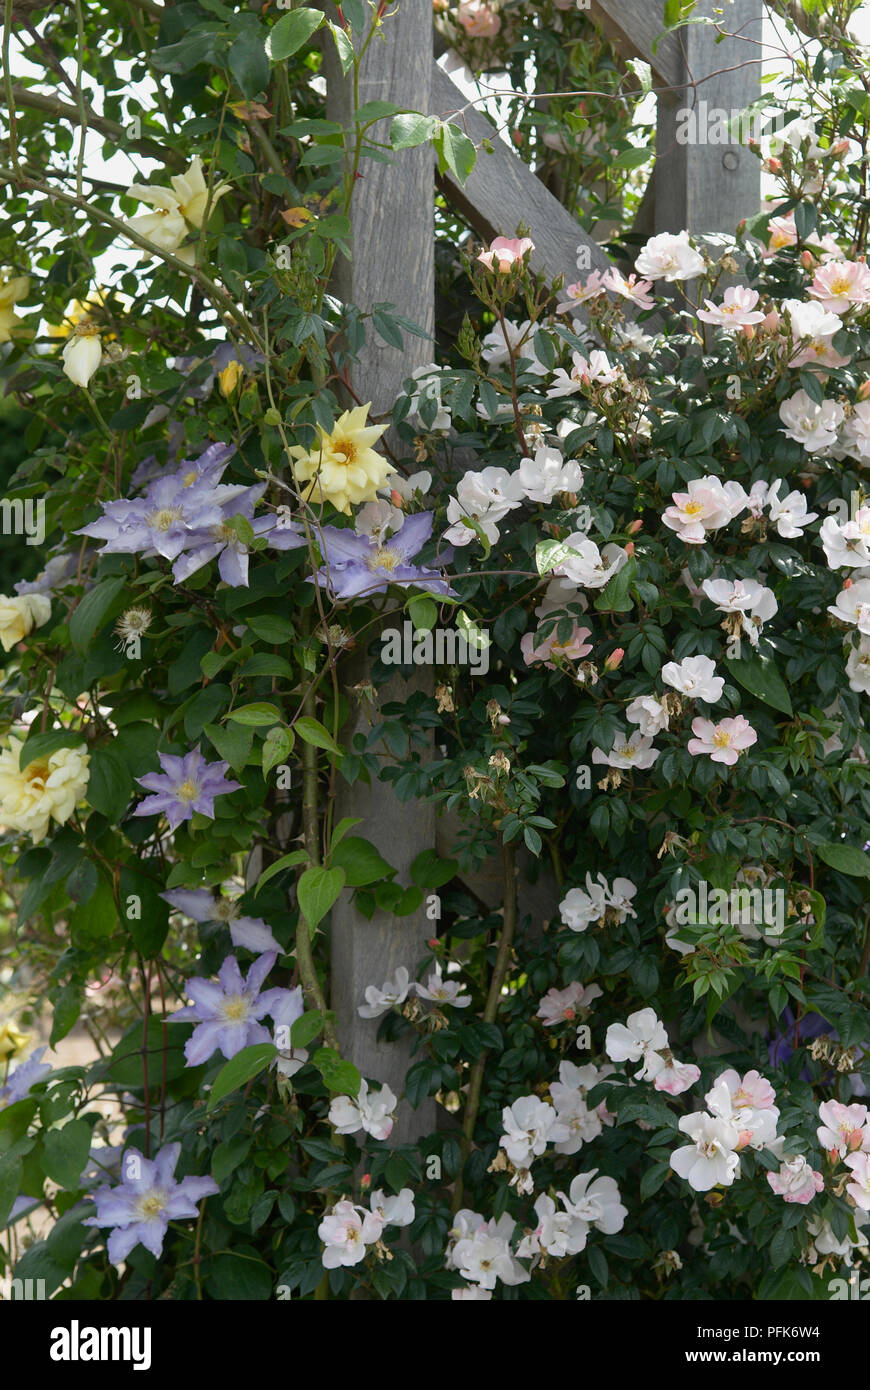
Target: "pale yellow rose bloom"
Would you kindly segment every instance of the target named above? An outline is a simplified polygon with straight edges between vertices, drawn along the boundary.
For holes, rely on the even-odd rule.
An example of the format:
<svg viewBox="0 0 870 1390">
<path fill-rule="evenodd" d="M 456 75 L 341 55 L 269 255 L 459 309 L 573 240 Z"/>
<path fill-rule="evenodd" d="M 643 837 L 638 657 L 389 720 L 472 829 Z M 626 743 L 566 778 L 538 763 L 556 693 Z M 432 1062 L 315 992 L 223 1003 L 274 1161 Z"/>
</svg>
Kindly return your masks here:
<svg viewBox="0 0 870 1390">
<path fill-rule="evenodd" d="M 73 383 L 83 388 L 87 387 L 91 378 L 99 367 L 102 359 L 102 344 L 98 330 L 94 325 L 82 324 L 77 327 L 64 346 L 62 354 L 64 372 Z"/>
<path fill-rule="evenodd" d="M 161 250 L 172 254 L 176 253 L 187 235 L 187 226 L 177 198 L 167 189 L 156 186 L 146 186 L 134 184 L 128 190 L 129 195 L 152 207 L 153 211 L 128 220 L 127 224 L 134 232 L 150 241 Z"/>
<path fill-rule="evenodd" d="M 185 173 L 171 177 L 171 184 L 181 212 L 188 222 L 197 229 L 201 228 L 208 201 L 208 186 L 204 175 L 200 158 L 196 155 Z M 213 209 L 219 198 L 230 190 L 231 185 L 222 182 L 212 190 L 210 208 Z"/>
<path fill-rule="evenodd" d="M 318 441 L 311 451 L 299 445 L 291 447 L 289 451 L 293 459 L 293 472 L 297 481 L 310 484 L 301 493 L 304 498 L 331 502 L 341 513 L 350 514 L 350 506 L 376 500 L 378 490 L 397 469 L 371 447 L 387 429 L 386 425 L 366 425 L 370 402 L 343 413 L 328 434 L 318 426 Z"/>
<path fill-rule="evenodd" d="M 10 1022 L 0 1026 L 0 1061 L 7 1061 L 15 1058 L 26 1050 L 30 1040 L 30 1035 L 26 1034 L 19 1030 L 15 1023 Z"/>
<path fill-rule="evenodd" d="M 84 744 L 76 748 L 62 748 L 21 767 L 23 742 L 10 735 L 8 749 L 0 752 L 0 827 L 29 834 L 35 844 L 45 838 L 52 820 L 61 825 L 66 823 L 83 797 L 88 784 L 89 755 Z"/>
<path fill-rule="evenodd" d="M 41 594 L 28 594 L 8 597 L 0 594 L 0 642 L 5 652 L 9 651 L 36 627 L 42 626 L 50 618 L 51 604 L 49 598 Z"/>
<path fill-rule="evenodd" d="M 10 341 L 23 322 L 15 312 L 11 306 L 26 297 L 29 291 L 29 277 L 19 276 L 0 282 L 0 344 Z"/>
</svg>

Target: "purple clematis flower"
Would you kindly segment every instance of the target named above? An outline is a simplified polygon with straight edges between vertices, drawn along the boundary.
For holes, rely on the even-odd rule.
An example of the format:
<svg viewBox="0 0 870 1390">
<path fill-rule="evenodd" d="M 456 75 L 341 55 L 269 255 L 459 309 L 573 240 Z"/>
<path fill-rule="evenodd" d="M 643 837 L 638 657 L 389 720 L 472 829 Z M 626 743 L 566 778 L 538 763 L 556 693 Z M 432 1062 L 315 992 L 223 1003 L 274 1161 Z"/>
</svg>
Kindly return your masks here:
<svg viewBox="0 0 870 1390">
<path fill-rule="evenodd" d="M 35 1050 L 25 1062 L 19 1064 L 0 1088 L 0 1110 L 25 1098 L 34 1084 L 52 1071 L 50 1064 L 41 1064 L 41 1058 L 48 1048 L 44 1046 Z"/>
<path fill-rule="evenodd" d="M 218 921 L 228 924 L 233 945 L 257 953 L 272 951 L 281 954 L 283 949 L 274 937 L 268 925 L 261 919 L 238 916 L 238 900 L 220 895 L 215 896 L 206 889 L 178 889 L 160 893 L 161 897 L 177 910 L 181 911 L 198 923 Z"/>
<path fill-rule="evenodd" d="M 173 831 L 183 822 L 191 819 L 195 810 L 214 820 L 214 801 L 217 796 L 228 794 L 241 788 L 242 784 L 225 778 L 229 765 L 225 760 L 207 763 L 198 746 L 182 757 L 168 754 L 158 754 L 163 773 L 148 773 L 136 780 L 144 787 L 155 794 L 145 798 L 133 812 L 135 816 L 165 814 Z"/>
<path fill-rule="evenodd" d="M 248 586 L 248 550 L 234 529 L 228 524 L 234 516 L 241 515 L 248 521 L 256 535 L 269 531 L 273 523 L 271 516 L 253 517 L 254 507 L 265 491 L 267 484 L 263 483 L 242 490 L 221 505 L 221 522 L 189 533 L 184 552 L 173 564 L 173 577 L 176 583 L 182 583 L 192 574 L 216 557 L 219 557 L 219 573 L 222 580 L 233 587 Z"/>
<path fill-rule="evenodd" d="M 108 1257 L 114 1265 L 120 1265 L 137 1244 L 142 1244 L 156 1257 L 160 1256 L 170 1221 L 198 1216 L 197 1203 L 204 1197 L 219 1193 L 218 1184 L 210 1177 L 188 1177 L 178 1182 L 173 1176 L 181 1152 L 181 1143 L 164 1145 L 152 1161 L 133 1148 L 126 1151 L 122 1163 L 123 1179 L 117 1186 L 106 1185 L 92 1194 L 98 1213 L 81 1224 L 100 1227 L 115 1227 L 107 1242 Z"/>
<path fill-rule="evenodd" d="M 276 987 L 261 993 L 263 982 L 277 959 L 277 952 L 271 951 L 263 954 L 252 964 L 244 980 L 235 956 L 225 957 L 216 982 L 198 976 L 187 981 L 187 991 L 194 1003 L 175 1012 L 167 1021 L 195 1021 L 199 1025 L 185 1045 L 187 1066 L 198 1066 L 205 1062 L 218 1050 L 229 1060 L 245 1047 L 256 1043 L 273 1041 L 270 1031 L 258 1020 L 287 1004 L 284 997 L 293 992 Z"/>
<path fill-rule="evenodd" d="M 217 444 L 208 447 L 198 459 L 183 461 L 175 471 L 163 474 L 151 481 L 142 497 L 135 499 L 123 498 L 103 504 L 103 516 L 76 532 L 104 541 L 100 553 L 129 553 L 158 554 L 172 561 L 190 546 L 191 538 L 225 520 L 224 506 L 249 491 L 243 484 L 220 485 L 219 480 L 235 450 L 231 445 Z"/>
<path fill-rule="evenodd" d="M 414 587 L 438 594 L 449 595 L 453 593 L 446 581 L 431 569 L 413 566 L 410 562 L 430 537 L 433 526 L 434 512 L 421 512 L 409 516 L 397 532 L 385 540 L 365 535 L 358 535 L 348 529 L 325 526 L 318 533 L 326 564 L 314 577 L 318 584 L 328 587 L 334 598 L 341 599 L 387 592 L 388 586 Z"/>
</svg>

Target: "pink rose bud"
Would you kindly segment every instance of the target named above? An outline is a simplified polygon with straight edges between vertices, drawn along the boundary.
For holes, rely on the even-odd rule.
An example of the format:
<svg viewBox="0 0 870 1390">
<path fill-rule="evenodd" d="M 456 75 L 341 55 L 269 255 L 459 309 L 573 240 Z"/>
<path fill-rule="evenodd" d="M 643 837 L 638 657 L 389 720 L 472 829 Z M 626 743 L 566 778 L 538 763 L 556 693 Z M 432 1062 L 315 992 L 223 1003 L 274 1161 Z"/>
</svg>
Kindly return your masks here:
<svg viewBox="0 0 870 1390">
<path fill-rule="evenodd" d="M 629 557 L 633 557 L 635 548 L 633 542 L 629 541 L 624 548 L 626 553 Z"/>
<path fill-rule="evenodd" d="M 865 379 L 858 389 L 857 395 L 858 401 L 863 401 L 870 397 L 870 379 Z"/>
<path fill-rule="evenodd" d="M 864 1133 L 863 1129 L 855 1129 L 849 1135 L 847 1141 L 847 1146 L 852 1153 L 861 1149 L 863 1141 Z"/>
<path fill-rule="evenodd" d="M 360 1183 L 361 1188 L 366 1189 L 371 1185 L 371 1173 L 366 1173 L 361 1176 Z"/>
<path fill-rule="evenodd" d="M 604 665 L 604 669 L 609 672 L 617 669 L 620 665 L 624 658 L 625 652 L 623 648 L 616 648 L 606 659 Z"/>
<path fill-rule="evenodd" d="M 639 518 L 630 523 L 627 529 L 628 534 L 633 535 L 638 533 L 642 529 L 643 523 L 642 518 Z"/>
<path fill-rule="evenodd" d="M 397 490 L 393 489 L 390 495 L 392 505 L 397 508 L 402 509 L 404 505 L 404 500 L 401 494 Z"/>
<path fill-rule="evenodd" d="M 769 171 L 774 174 L 780 173 L 782 169 L 782 164 L 780 160 L 772 156 L 767 162 L 767 166 Z"/>
<path fill-rule="evenodd" d="M 812 269 L 815 264 L 814 258 L 809 250 L 804 250 L 801 254 L 800 259 L 801 263 L 805 269 L 809 270 Z"/>
<path fill-rule="evenodd" d="M 853 582 L 851 578 L 846 578 L 843 582 L 843 588 L 846 589 L 852 587 Z"/>
<path fill-rule="evenodd" d="M 516 129 L 512 131 L 512 140 L 516 147 L 521 147 L 524 143 L 525 138 L 523 132 Z"/>
<path fill-rule="evenodd" d="M 749 339 L 753 339 L 755 335 L 755 327 L 752 325 L 742 325 L 740 329 L 742 335 Z"/>
<path fill-rule="evenodd" d="M 430 948 L 437 951 L 439 944 L 438 938 L 433 937 L 428 939 L 427 944 Z"/>
<path fill-rule="evenodd" d="M 767 313 L 759 328 L 766 332 L 776 332 L 780 325 L 780 316 L 774 308 Z"/>
</svg>

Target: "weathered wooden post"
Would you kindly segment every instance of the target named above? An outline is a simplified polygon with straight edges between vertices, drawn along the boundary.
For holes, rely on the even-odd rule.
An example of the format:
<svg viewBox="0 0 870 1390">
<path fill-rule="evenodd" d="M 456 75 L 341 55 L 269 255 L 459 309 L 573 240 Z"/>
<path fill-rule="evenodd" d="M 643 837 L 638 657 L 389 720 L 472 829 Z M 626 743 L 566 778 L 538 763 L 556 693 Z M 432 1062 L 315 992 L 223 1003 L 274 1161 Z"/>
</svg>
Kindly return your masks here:
<svg viewBox="0 0 870 1390">
<path fill-rule="evenodd" d="M 432 334 L 434 330 L 434 173 L 429 144 L 397 152 L 390 164 L 363 159 L 352 205 L 352 262 L 341 261 L 335 279 L 335 293 L 364 310 L 385 302 Z M 347 891 L 333 908 L 331 929 L 332 995 L 342 1053 L 367 1075 L 401 1094 L 410 1060 L 409 1044 L 377 1044 L 378 1021 L 361 1019 L 357 1012 L 367 985 L 381 986 L 401 965 L 413 972 L 432 930 L 422 908 L 416 916 L 399 918 L 378 910 L 369 922 L 354 909 Z M 387 18 L 383 39 L 376 35 L 362 60 L 358 94 L 359 104 L 384 99 L 409 110 L 429 110 L 432 64 L 432 0 L 400 0 L 398 11 Z M 387 783 L 345 785 L 339 776 L 336 816 L 363 817 L 357 832 L 374 843 L 405 885 L 415 856 L 436 844 L 434 808 L 423 803 L 401 804 Z M 354 393 L 361 402 L 371 401 L 373 416 L 390 411 L 406 377 L 433 359 L 433 343 L 407 334 L 401 351 L 382 342 L 370 327 L 369 338 L 351 377 Z M 329 38 L 324 40 L 329 118 L 348 124 L 353 114 L 351 79 L 343 77 Z M 434 1129 L 434 1102 L 413 1110 L 403 1103 L 394 1133 L 395 1142 L 407 1142 Z M 405 699 L 433 677 L 425 670 L 408 683 L 398 676 L 378 690 L 378 703 Z M 343 693 L 368 677 L 368 661 L 360 654 L 341 666 Z M 358 703 L 351 697 L 352 713 L 340 736 L 349 747 L 356 731 L 369 729 Z M 374 138 L 387 139 L 388 119 L 372 128 Z"/>
<path fill-rule="evenodd" d="M 657 152 L 655 167 L 655 232 L 678 232 L 684 228 L 696 233 L 731 231 L 741 218 L 753 215 L 760 209 L 760 162 L 733 133 L 729 136 L 724 123 L 735 119 L 761 92 L 761 45 L 763 0 L 735 0 L 726 7 L 717 6 L 714 0 L 700 0 L 692 16 L 716 17 L 725 32 L 738 36 L 717 41 L 717 30 L 709 24 L 690 24 L 678 32 L 682 54 L 681 86 L 658 97 Z M 692 108 L 693 119 L 679 114 Z"/>
</svg>

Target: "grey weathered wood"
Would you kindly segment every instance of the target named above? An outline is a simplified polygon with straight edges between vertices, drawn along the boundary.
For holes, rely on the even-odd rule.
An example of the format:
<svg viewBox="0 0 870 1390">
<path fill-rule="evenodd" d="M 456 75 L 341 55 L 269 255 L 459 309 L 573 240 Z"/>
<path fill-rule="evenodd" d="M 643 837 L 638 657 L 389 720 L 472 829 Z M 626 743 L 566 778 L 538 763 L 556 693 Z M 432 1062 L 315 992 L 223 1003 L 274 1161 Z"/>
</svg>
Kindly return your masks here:
<svg viewBox="0 0 870 1390">
<path fill-rule="evenodd" d="M 475 166 L 464 187 L 448 173 L 442 181 L 451 203 L 486 242 L 498 235 L 513 236 L 520 220 L 529 225 L 535 248 L 530 257 L 533 270 L 544 272 L 550 281 L 561 274 L 569 284 L 588 272 L 577 270 L 577 250 L 581 245 L 589 249 L 589 269 L 606 270 L 612 263 L 600 246 L 582 229 L 571 214 L 538 179 L 531 168 L 500 139 L 490 121 L 473 107 L 447 73 L 435 63 L 432 70 L 431 112 L 443 119 L 453 117 L 479 149 Z M 493 154 L 487 154 L 480 147 L 485 139 L 493 144 Z"/>
<path fill-rule="evenodd" d="M 340 297 L 366 310 L 385 301 L 431 334 L 434 329 L 434 184 L 431 151 L 425 146 L 397 153 L 390 165 L 364 159 L 352 204 L 352 263 L 339 263 L 333 288 Z M 413 974 L 432 929 L 423 912 L 403 919 L 378 911 L 370 922 L 355 911 L 347 891 L 333 909 L 331 923 L 331 998 L 342 1052 L 366 1075 L 402 1094 L 410 1058 L 410 1043 L 377 1044 L 378 1020 L 362 1020 L 356 1012 L 368 984 L 379 987 L 403 965 Z M 428 110 L 432 63 L 432 0 L 400 0 L 398 12 L 385 21 L 385 41 L 373 40 L 362 63 L 358 101 L 388 100 L 408 109 Z M 338 777 L 335 815 L 364 818 L 354 832 L 370 840 L 399 872 L 399 882 L 409 884 L 409 865 L 419 852 L 435 845 L 434 807 L 420 803 L 401 805 L 387 783 L 348 786 Z M 433 359 L 433 343 L 407 334 L 403 351 L 383 344 L 372 331 L 351 378 L 355 394 L 377 414 L 389 412 L 406 376 Z M 350 78 L 342 78 L 329 35 L 324 48 L 329 117 L 347 122 L 352 111 Z M 369 727 L 350 689 L 368 676 L 366 659 L 361 653 L 339 667 L 341 683 L 353 712 L 340 737 L 349 746 L 356 731 Z M 391 1140 L 403 1144 L 435 1129 L 434 1102 L 425 1103 L 415 1112 L 403 1101 Z M 382 700 L 407 698 L 414 686 L 397 678 L 378 693 Z M 372 128 L 374 138 L 387 139 L 388 120 Z M 431 672 L 422 672 L 419 679 L 431 682 Z M 334 19 L 334 7 L 324 6 Z"/>
<path fill-rule="evenodd" d="M 652 69 L 655 86 L 679 86 L 683 80 L 682 58 L 679 33 L 664 33 L 662 0 L 592 0 L 589 13 L 625 57 L 639 58 L 648 63 Z M 654 52 L 652 46 L 658 40 Z"/>
<path fill-rule="evenodd" d="M 689 230 L 693 232 L 733 231 L 740 219 L 756 214 L 761 205 L 760 162 L 743 144 L 676 143 L 679 111 L 694 105 L 703 118 L 702 101 L 708 114 L 715 109 L 738 113 L 761 94 L 761 51 L 757 43 L 761 36 L 763 0 L 733 0 L 717 18 L 728 32 L 742 35 L 716 43 L 716 31 L 711 25 L 691 24 L 678 32 L 684 55 L 682 85 L 675 92 L 659 95 L 655 170 L 655 232 Z M 713 16 L 717 7 L 713 0 L 699 0 L 695 16 Z M 706 120 L 698 119 L 699 132 L 710 133 Z"/>
</svg>

